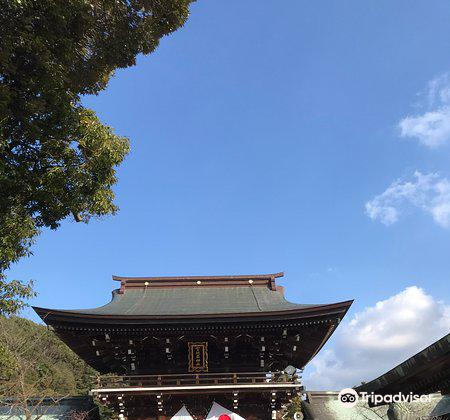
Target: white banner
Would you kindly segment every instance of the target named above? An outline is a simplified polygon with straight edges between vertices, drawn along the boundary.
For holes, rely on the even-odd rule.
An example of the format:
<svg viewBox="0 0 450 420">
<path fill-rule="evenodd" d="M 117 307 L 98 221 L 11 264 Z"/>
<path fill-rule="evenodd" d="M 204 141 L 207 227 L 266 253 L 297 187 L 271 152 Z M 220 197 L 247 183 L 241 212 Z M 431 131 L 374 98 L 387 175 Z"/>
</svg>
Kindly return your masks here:
<svg viewBox="0 0 450 420">
<path fill-rule="evenodd" d="M 206 418 L 206 420 L 245 420 L 244 418 L 233 412 L 225 408 L 218 404 L 219 403 L 214 402 Z"/>
<path fill-rule="evenodd" d="M 189 413 L 185 406 L 183 405 L 179 411 L 170 419 L 173 420 L 193 420 L 193 418 Z"/>
</svg>

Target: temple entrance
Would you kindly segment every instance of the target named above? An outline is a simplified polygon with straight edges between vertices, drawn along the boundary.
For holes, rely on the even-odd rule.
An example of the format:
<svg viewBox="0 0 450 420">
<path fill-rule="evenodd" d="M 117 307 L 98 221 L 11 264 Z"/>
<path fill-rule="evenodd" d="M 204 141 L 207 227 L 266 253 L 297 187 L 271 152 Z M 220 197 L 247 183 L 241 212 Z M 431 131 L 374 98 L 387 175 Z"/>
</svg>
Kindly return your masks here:
<svg viewBox="0 0 450 420">
<path fill-rule="evenodd" d="M 70 311 L 35 308 L 40 317 L 55 330 L 61 339 L 89 364 L 101 373 L 91 394 L 114 411 L 121 420 L 148 419 L 169 420 L 184 406 L 194 420 L 204 420 L 212 411 L 214 420 L 241 420 L 270 419 L 277 416 L 293 396 L 303 391 L 299 373 L 331 335 L 351 305 L 352 301 L 319 305 L 308 305 L 289 302 L 284 298 L 284 289 L 276 285 L 275 279 L 282 277 L 283 273 L 243 276 L 112 278 L 120 283 L 120 288 L 113 292 L 113 299 L 109 304 L 95 309 Z"/>
</svg>

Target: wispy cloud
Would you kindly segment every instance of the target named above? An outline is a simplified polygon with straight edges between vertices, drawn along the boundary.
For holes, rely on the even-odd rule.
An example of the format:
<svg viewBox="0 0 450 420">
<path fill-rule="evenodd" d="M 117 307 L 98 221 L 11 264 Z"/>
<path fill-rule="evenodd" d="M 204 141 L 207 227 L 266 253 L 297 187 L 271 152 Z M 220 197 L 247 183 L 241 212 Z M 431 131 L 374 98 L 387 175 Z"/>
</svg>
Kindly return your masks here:
<svg viewBox="0 0 450 420">
<path fill-rule="evenodd" d="M 436 173 L 424 174 L 420 172 L 416 171 L 414 175 L 414 179 L 409 181 L 403 180 L 398 180 L 394 182 L 381 194 L 376 196 L 365 204 L 366 213 L 371 219 L 380 221 L 386 225 L 390 225 L 398 221 L 400 216 L 406 211 L 411 208 L 417 208 L 431 215 L 436 223 L 441 226 L 446 228 L 450 228 L 450 181 Z"/>
<path fill-rule="evenodd" d="M 450 307 L 428 295 L 424 290 L 416 286 L 412 286 L 393 296 L 359 312 L 349 321 L 344 321 L 335 333 L 335 347 L 321 352 L 311 363 L 304 375 L 304 381 L 309 390 L 336 390 L 357 385 L 362 381 L 368 381 L 387 371 L 445 335 L 450 331 Z"/>
<path fill-rule="evenodd" d="M 450 141 L 450 74 L 445 74 L 429 82 L 425 93 L 419 96 L 426 97 L 422 104 L 423 112 L 419 114 L 405 117 L 398 124 L 400 131 L 400 137 L 415 138 L 421 143 L 431 148 L 435 148 L 444 144 Z"/>
</svg>

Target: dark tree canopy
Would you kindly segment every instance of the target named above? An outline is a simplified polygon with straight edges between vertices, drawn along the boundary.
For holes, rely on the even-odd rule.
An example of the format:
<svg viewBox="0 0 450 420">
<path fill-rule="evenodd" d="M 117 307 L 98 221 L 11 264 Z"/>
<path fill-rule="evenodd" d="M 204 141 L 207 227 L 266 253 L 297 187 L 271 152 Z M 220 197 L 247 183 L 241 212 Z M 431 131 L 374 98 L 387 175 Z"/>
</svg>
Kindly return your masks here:
<svg viewBox="0 0 450 420">
<path fill-rule="evenodd" d="M 81 95 L 97 93 L 105 88 L 115 69 L 134 65 L 137 54 L 149 54 L 156 48 L 161 38 L 182 26 L 188 17 L 190 0 L 0 0 L 0 288 L 5 282 L 4 273 L 12 263 L 29 254 L 31 245 L 43 227 L 56 229 L 64 218 L 72 214 L 77 221 L 87 222 L 91 217 L 116 213 L 112 188 L 116 181 L 116 168 L 123 160 L 129 149 L 128 139 L 115 134 L 111 128 L 102 124 L 93 111 L 82 107 Z"/>
</svg>

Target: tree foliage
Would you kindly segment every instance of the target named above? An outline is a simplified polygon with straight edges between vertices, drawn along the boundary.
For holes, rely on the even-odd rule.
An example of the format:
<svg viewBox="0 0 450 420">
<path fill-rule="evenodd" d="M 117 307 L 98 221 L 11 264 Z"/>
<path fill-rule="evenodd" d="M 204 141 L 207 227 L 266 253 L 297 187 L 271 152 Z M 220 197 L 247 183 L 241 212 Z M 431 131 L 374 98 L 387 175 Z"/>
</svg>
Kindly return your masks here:
<svg viewBox="0 0 450 420">
<path fill-rule="evenodd" d="M 0 275 L 0 316 L 5 315 L 10 315 L 18 313 L 25 305 L 26 300 L 35 296 L 35 292 L 33 290 L 33 282 L 31 281 L 25 284 L 17 280 L 14 280 L 9 282 L 5 281 L 4 276 Z"/>
<path fill-rule="evenodd" d="M 0 397 L 13 397 L 25 401 L 34 396 L 51 397 L 73 395 L 85 395 L 92 387 L 96 371 L 88 366 L 59 339 L 54 333 L 43 326 L 26 319 L 14 316 L 9 318 L 0 317 Z"/>
<path fill-rule="evenodd" d="M 190 0 L 0 0 L 0 275 L 19 259 L 30 254 L 30 247 L 42 228 L 56 229 L 64 218 L 72 214 L 77 221 L 87 222 L 91 217 L 113 214 L 117 211 L 112 188 L 116 181 L 116 169 L 129 151 L 128 139 L 115 134 L 111 128 L 101 123 L 93 111 L 81 106 L 82 95 L 95 94 L 104 89 L 116 69 L 135 65 L 136 55 L 152 53 L 161 38 L 182 26 L 188 16 Z"/>
<path fill-rule="evenodd" d="M 284 417 L 282 417 L 286 420 L 295 420 L 298 418 L 303 418 L 298 416 L 300 415 L 298 414 L 302 414 L 303 411 L 301 398 L 298 394 L 291 399 L 285 410 Z M 297 417 L 296 415 L 297 412 Z"/>
</svg>

